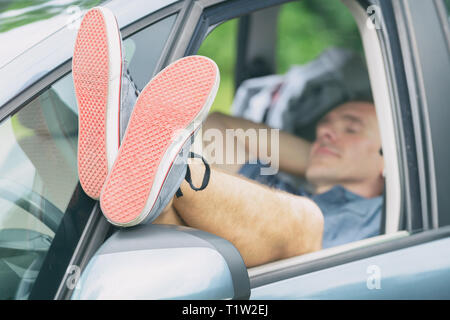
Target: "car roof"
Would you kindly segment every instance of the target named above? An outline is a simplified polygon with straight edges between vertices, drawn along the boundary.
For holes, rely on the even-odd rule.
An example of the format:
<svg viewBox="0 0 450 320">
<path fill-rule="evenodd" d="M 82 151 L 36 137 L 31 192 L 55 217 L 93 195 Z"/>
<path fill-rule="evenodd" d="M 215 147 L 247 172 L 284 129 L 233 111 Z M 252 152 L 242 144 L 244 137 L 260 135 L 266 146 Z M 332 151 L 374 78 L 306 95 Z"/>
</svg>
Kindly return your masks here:
<svg viewBox="0 0 450 320">
<path fill-rule="evenodd" d="M 76 35 L 76 22 L 80 20 L 85 10 L 77 14 L 78 20 L 74 22 L 74 18 L 68 19 L 68 14 L 61 14 L 52 18 L 28 24 L 15 30 L 11 30 L 4 34 L 0 34 L 0 43 L 8 43 L 8 50 L 0 60 L 0 107 L 17 95 L 22 90 L 60 65 L 71 59 Z M 116 16 L 120 29 L 145 16 L 178 1 L 179 0 L 133 0 L 133 6 L 129 1 L 119 0 L 110 0 L 100 5 L 111 9 Z M 29 41 L 10 41 L 14 39 L 25 39 L 29 37 Z"/>
<path fill-rule="evenodd" d="M 33 2 L 24 7 L 19 3 L 14 5 L 14 3 L 10 4 L 6 3 L 6 10 L 0 12 L 0 43 L 7 43 L 8 45 L 0 46 L 0 68 L 8 63 L 20 54 L 24 52 L 43 39 L 67 25 L 71 20 L 75 19 L 85 10 L 94 5 L 87 7 L 81 3 L 79 7 L 74 0 L 50 0 L 45 2 L 39 1 Z M 97 0 L 95 3 L 101 1 Z"/>
</svg>

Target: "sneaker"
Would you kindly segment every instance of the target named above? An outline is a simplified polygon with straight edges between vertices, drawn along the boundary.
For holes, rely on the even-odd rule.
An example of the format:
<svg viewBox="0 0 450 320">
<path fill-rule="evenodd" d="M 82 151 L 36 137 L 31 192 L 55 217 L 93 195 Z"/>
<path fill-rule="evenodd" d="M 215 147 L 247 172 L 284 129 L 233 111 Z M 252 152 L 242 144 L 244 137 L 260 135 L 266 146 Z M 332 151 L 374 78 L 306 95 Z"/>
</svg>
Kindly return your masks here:
<svg viewBox="0 0 450 320">
<path fill-rule="evenodd" d="M 114 225 L 125 227 L 150 222 L 156 219 L 178 189 L 186 174 L 187 159 L 192 139 L 207 115 L 217 92 L 219 81 L 219 71 L 217 65 L 210 59 L 200 56 L 189 56 L 176 61 L 164 69 L 149 82 L 138 97 L 115 162 L 101 192 L 100 203 L 103 214 Z"/>
<path fill-rule="evenodd" d="M 120 143 L 121 136 L 127 120 L 126 114 L 130 112 L 137 98 L 138 90 L 128 75 L 125 62 L 122 57 L 122 42 L 120 32 L 115 16 L 108 8 L 96 7 L 87 12 L 83 18 L 76 39 L 72 63 L 73 78 L 79 113 L 78 152 L 78 172 L 81 185 L 86 194 L 95 199 L 99 199 L 101 190 L 117 155 Z"/>
<path fill-rule="evenodd" d="M 180 186 L 183 180 L 186 180 L 193 191 L 200 191 L 205 189 L 209 182 L 210 176 L 210 169 L 209 165 L 203 157 L 194 153 L 189 151 L 197 132 L 195 132 L 191 139 L 188 140 L 183 146 L 181 151 L 177 156 L 168 173 L 162 185 L 160 194 L 158 196 L 155 204 L 148 215 L 146 219 L 144 219 L 143 223 L 151 222 L 157 218 L 162 211 L 168 204 L 175 194 L 177 198 L 183 196 Z M 190 170 L 186 160 L 189 158 L 201 158 L 205 167 L 205 171 L 202 183 L 200 187 L 193 186 Z"/>
</svg>

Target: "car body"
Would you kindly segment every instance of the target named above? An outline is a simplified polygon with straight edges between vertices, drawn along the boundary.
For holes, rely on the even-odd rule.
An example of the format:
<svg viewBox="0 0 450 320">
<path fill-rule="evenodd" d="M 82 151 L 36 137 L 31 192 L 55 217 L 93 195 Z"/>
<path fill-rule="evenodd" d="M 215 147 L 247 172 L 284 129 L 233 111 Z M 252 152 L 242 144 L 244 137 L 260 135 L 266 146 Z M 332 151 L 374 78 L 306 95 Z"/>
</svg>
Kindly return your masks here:
<svg viewBox="0 0 450 320">
<path fill-rule="evenodd" d="M 153 226 L 143 227 L 152 243 L 160 243 L 161 247 L 142 245 L 150 255 L 134 259 L 163 270 L 178 257 L 193 268 L 200 266 L 188 258 L 198 247 L 202 247 L 206 266 L 185 291 L 172 291 L 185 277 L 182 267 L 162 274 L 159 286 L 135 293 L 134 298 L 171 298 L 332 299 L 450 299 L 450 199 L 446 194 L 450 187 L 450 151 L 446 139 L 450 133 L 450 107 L 450 35 L 449 14 L 443 1 L 399 0 L 394 2 L 343 0 L 357 22 L 361 34 L 375 102 L 382 132 L 383 152 L 386 164 L 386 188 L 383 235 L 349 244 L 246 269 L 229 242 L 196 230 Z M 147 239 L 142 229 L 118 230 L 109 225 L 101 214 L 98 203 L 84 195 L 77 180 L 76 163 L 76 108 L 70 71 L 76 28 L 66 23 L 43 39 L 12 55 L 12 59 L 2 62 L 0 68 L 0 136 L 4 157 L 0 163 L 0 200 L 21 208 L 21 214 L 33 216 L 23 225 L 10 216 L 10 208 L 2 207 L 5 215 L 0 221 L 0 252 L 4 252 L 0 265 L 1 299 L 71 299 L 75 290 L 77 298 L 128 298 L 133 287 L 122 284 L 144 282 L 153 275 L 140 272 L 125 263 L 118 264 L 125 274 L 134 273 L 134 277 L 112 278 L 118 265 L 108 266 L 102 259 L 102 254 L 118 253 L 126 262 L 139 239 Z M 255 48 L 271 48 L 276 40 L 273 35 L 258 36 L 258 23 L 276 23 L 276 14 L 269 10 L 290 1 L 286 0 L 184 0 L 133 1 L 133 6 L 124 1 L 114 0 L 100 4 L 110 8 L 116 14 L 124 41 L 125 53 L 133 56 L 129 69 L 140 88 L 162 68 L 180 57 L 196 53 L 204 39 L 216 26 L 233 18 L 242 17 L 239 29 L 241 42 L 238 46 L 236 77 L 240 81 L 249 76 L 244 72 L 252 60 Z M 268 66 L 273 64 L 273 52 L 269 49 L 264 54 Z M 100 282 L 94 279 L 100 273 L 105 275 Z M 164 248 L 168 256 L 157 255 Z M 50 170 L 37 170 L 45 164 Z"/>
</svg>

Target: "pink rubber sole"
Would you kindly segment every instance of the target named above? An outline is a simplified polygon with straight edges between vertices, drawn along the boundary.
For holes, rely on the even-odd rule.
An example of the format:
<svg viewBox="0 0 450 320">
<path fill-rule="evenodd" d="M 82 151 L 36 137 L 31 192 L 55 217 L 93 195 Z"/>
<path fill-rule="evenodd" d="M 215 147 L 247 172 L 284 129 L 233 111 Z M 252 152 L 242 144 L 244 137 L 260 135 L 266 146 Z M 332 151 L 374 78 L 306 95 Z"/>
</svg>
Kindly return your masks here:
<svg viewBox="0 0 450 320">
<path fill-rule="evenodd" d="M 103 213 L 110 222 L 120 225 L 127 224 L 149 213 L 143 211 L 146 207 L 152 187 L 159 191 L 162 185 L 154 185 L 155 176 L 165 153 L 177 137 L 177 132 L 187 128 L 191 125 L 198 115 L 209 103 L 211 92 L 217 83 L 218 69 L 214 62 L 201 56 L 191 56 L 179 60 L 170 65 L 153 78 L 140 94 L 131 117 L 116 160 L 108 177 L 101 195 L 100 202 Z M 164 176 L 168 173 L 163 171 Z"/>
<path fill-rule="evenodd" d="M 108 98 L 109 72 L 109 65 L 107 29 L 105 18 L 100 8 L 88 11 L 83 19 L 76 39 L 72 67 L 75 90 L 79 111 L 78 156 L 78 172 L 81 185 L 87 195 L 95 199 L 99 199 L 101 190 L 108 174 L 108 167 L 106 151 L 106 122 Z"/>
</svg>

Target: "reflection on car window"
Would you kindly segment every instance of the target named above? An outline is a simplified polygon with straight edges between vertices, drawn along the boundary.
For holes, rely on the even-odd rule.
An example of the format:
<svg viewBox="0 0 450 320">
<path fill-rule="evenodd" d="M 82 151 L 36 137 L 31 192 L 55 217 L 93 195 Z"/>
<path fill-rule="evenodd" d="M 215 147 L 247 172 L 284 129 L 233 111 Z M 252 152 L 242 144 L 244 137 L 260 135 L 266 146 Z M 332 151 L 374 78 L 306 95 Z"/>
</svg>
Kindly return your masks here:
<svg viewBox="0 0 450 320">
<path fill-rule="evenodd" d="M 16 113 L 0 122 L 0 140 L 2 144 L 0 151 L 0 300 L 9 299 L 27 299 L 40 271 L 45 269 L 45 259 L 56 232 L 63 218 L 81 197 L 75 196 L 78 184 L 77 160 L 78 110 L 74 90 L 72 74 L 70 73 L 59 80 Z M 130 72 L 140 89 L 150 80 L 176 17 L 170 16 L 129 37 L 124 42 L 124 52 Z"/>
<path fill-rule="evenodd" d="M 129 70 L 137 87 L 142 90 L 152 77 L 164 46 L 167 40 L 172 27 L 176 19 L 176 15 L 172 15 L 159 22 L 152 25 L 142 31 L 135 34 L 127 38 L 123 43 L 125 54 Z"/>
<path fill-rule="evenodd" d="M 26 298 L 29 293 L 30 286 L 23 287 L 25 282 L 32 283 L 49 247 L 78 182 L 76 161 L 77 143 L 77 116 L 74 112 L 73 100 L 70 96 L 64 96 L 73 86 L 69 75 L 59 81 L 58 86 L 52 86 L 13 116 L 6 119 L 0 124 L 0 137 L 2 144 L 0 151 L 0 273 L 2 287 L 7 289 L 0 291 L 0 299 Z M 3 287 L 6 282 L 9 286 Z"/>
<path fill-rule="evenodd" d="M 0 32 L 4 32 L 16 28 L 29 24 L 40 21 L 63 15 L 68 15 L 77 13 L 77 11 L 86 10 L 100 4 L 106 1 L 94 0 L 85 1 L 75 0 L 68 0 L 64 1 L 54 0 L 24 1 L 9 1 L 0 1 Z"/>
</svg>

